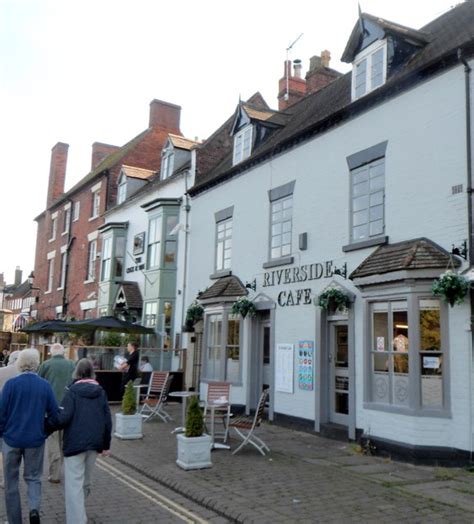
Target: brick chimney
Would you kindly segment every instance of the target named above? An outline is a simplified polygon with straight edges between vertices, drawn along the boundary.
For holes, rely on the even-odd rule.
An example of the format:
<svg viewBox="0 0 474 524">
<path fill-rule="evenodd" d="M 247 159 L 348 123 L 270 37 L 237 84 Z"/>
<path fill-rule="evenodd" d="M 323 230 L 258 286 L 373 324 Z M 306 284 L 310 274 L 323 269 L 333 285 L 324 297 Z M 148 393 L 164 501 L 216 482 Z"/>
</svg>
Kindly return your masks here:
<svg viewBox="0 0 474 524">
<path fill-rule="evenodd" d="M 291 59 L 284 62 L 284 76 L 279 81 L 279 89 L 278 98 L 279 110 L 284 110 L 302 99 L 306 94 L 306 83 L 305 79 L 301 78 L 301 60 L 295 60 L 293 64 L 294 68 L 294 75 L 291 74 L 292 63 Z"/>
<path fill-rule="evenodd" d="M 64 143 L 58 142 L 52 149 L 51 158 L 49 179 L 48 183 L 47 206 L 48 207 L 64 193 L 64 189 L 66 172 L 68 151 L 69 145 Z"/>
<path fill-rule="evenodd" d="M 17 287 L 21 284 L 22 280 L 22 271 L 19 266 L 16 266 L 15 273 L 15 279 L 14 283 L 15 287 Z"/>
<path fill-rule="evenodd" d="M 150 102 L 149 127 L 162 127 L 168 129 L 169 132 L 175 131 L 180 133 L 180 121 L 181 107 L 177 105 L 155 99 Z"/>
<path fill-rule="evenodd" d="M 109 155 L 119 149 L 120 147 L 98 142 L 94 142 L 92 145 L 91 170 L 92 172 L 102 160 Z"/>
<path fill-rule="evenodd" d="M 323 88 L 341 75 L 341 73 L 329 68 L 330 56 L 330 52 L 326 50 L 321 52 L 321 56 L 316 55 L 311 58 L 308 72 L 306 74 L 306 82 L 307 94 L 313 93 Z"/>
</svg>

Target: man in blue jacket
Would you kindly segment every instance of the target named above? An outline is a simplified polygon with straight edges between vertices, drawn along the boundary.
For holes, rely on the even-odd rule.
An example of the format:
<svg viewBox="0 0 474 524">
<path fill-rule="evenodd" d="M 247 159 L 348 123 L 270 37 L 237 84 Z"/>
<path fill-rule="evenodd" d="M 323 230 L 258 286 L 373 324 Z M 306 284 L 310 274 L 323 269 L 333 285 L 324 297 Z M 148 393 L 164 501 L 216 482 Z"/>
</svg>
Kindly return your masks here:
<svg viewBox="0 0 474 524">
<path fill-rule="evenodd" d="M 0 401 L 0 437 L 3 437 L 3 455 L 6 509 L 9 524 L 22 524 L 21 505 L 18 481 L 19 477 L 19 471 L 22 459 L 24 464 L 24 478 L 27 485 L 27 495 L 30 512 L 29 517 L 30 524 L 40 524 L 39 514 L 41 501 L 41 480 L 43 472 L 43 460 L 46 435 L 45 430 L 45 415 L 50 419 L 52 424 L 57 423 L 58 407 L 50 384 L 36 374 L 40 361 L 39 354 L 36 349 L 30 348 L 21 351 L 16 363 L 19 375 L 7 381 L 3 389 Z"/>
</svg>

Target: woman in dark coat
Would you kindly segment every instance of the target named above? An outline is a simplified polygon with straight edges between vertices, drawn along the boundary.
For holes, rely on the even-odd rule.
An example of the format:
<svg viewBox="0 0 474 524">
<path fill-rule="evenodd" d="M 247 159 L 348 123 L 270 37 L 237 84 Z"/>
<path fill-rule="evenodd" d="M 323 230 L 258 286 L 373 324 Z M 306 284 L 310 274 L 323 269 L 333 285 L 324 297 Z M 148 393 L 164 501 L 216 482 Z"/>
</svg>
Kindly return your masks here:
<svg viewBox="0 0 474 524">
<path fill-rule="evenodd" d="M 90 360 L 85 358 L 78 361 L 73 374 L 73 384 L 67 389 L 62 401 L 59 416 L 59 424 L 64 430 L 63 444 L 65 479 L 66 519 L 68 524 L 87 524 L 87 519 L 85 508 L 85 499 L 90 491 L 92 472 L 98 454 L 108 455 L 110 447 L 112 426 L 111 415 L 105 391 L 96 381 L 93 366 Z"/>
</svg>

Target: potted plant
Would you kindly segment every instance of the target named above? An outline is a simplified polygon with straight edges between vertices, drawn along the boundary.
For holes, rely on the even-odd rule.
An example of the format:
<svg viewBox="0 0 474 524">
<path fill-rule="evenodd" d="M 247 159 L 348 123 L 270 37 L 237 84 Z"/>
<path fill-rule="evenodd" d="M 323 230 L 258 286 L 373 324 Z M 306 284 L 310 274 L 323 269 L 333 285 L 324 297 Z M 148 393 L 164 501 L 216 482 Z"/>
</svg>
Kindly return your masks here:
<svg viewBox="0 0 474 524">
<path fill-rule="evenodd" d="M 331 287 L 319 295 L 318 304 L 323 310 L 330 311 L 341 311 L 350 307 L 350 298 L 340 289 L 335 287 Z"/>
<path fill-rule="evenodd" d="M 470 286 L 469 281 L 464 277 L 450 270 L 448 270 L 437 279 L 434 282 L 431 290 L 434 295 L 442 297 L 452 307 L 456 304 L 461 304 L 464 300 Z"/>
<path fill-rule="evenodd" d="M 137 413 L 137 404 L 136 393 L 134 389 L 133 382 L 129 381 L 126 386 L 122 401 L 122 412 L 116 413 L 115 436 L 122 439 L 139 439 L 143 437 L 142 428 L 142 418 L 141 414 Z"/>
<path fill-rule="evenodd" d="M 231 313 L 234 314 L 240 314 L 244 319 L 248 315 L 252 318 L 256 313 L 256 309 L 255 305 L 251 300 L 246 297 L 240 297 L 237 301 L 232 304 Z"/>
<path fill-rule="evenodd" d="M 185 322 L 185 327 L 188 332 L 193 331 L 195 324 L 203 318 L 204 310 L 202 306 L 195 302 L 191 304 L 187 310 Z"/>
<path fill-rule="evenodd" d="M 185 433 L 177 435 L 177 465 L 183 469 L 187 470 L 208 468 L 212 466 L 211 459 L 211 447 L 212 441 L 210 436 L 204 433 L 204 423 L 202 411 L 199 405 L 199 400 L 198 396 L 193 396 L 190 401 L 185 422 Z"/>
</svg>

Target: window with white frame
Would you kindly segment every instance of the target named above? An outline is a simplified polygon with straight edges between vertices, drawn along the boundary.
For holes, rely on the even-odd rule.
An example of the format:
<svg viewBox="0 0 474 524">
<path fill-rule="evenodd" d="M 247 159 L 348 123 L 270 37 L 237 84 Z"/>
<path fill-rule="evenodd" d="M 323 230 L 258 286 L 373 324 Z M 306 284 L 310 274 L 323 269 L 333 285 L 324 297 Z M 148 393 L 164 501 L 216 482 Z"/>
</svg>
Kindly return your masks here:
<svg viewBox="0 0 474 524">
<path fill-rule="evenodd" d="M 222 220 L 216 223 L 216 252 L 215 269 L 218 271 L 232 268 L 231 267 L 232 251 L 232 232 L 233 218 L 232 217 Z"/>
<path fill-rule="evenodd" d="M 387 50 L 386 41 L 377 41 L 362 51 L 355 60 L 353 65 L 352 80 L 352 99 L 354 100 L 361 97 L 377 88 L 385 83 L 386 79 L 386 56 Z"/>
<path fill-rule="evenodd" d="M 158 215 L 150 219 L 149 226 L 148 242 L 147 259 L 147 269 L 158 267 L 160 266 L 161 252 L 162 228 L 162 215 Z"/>
<path fill-rule="evenodd" d="M 115 237 L 114 252 L 114 277 L 119 278 L 123 276 L 125 249 L 125 237 L 121 235 Z"/>
<path fill-rule="evenodd" d="M 398 300 L 375 302 L 370 305 L 371 342 L 370 347 L 371 356 L 370 361 L 371 380 L 370 395 L 372 402 L 401 408 L 439 410 L 446 406 L 443 371 L 444 351 L 442 334 L 441 305 L 439 299 L 430 298 L 416 295 L 407 300 Z M 411 307 L 408 306 L 408 300 L 413 300 Z"/>
<path fill-rule="evenodd" d="M 47 288 L 46 292 L 51 292 L 53 288 L 54 272 L 54 258 L 50 258 L 48 261 L 48 271 L 47 284 Z"/>
<path fill-rule="evenodd" d="M 99 216 L 100 210 L 100 189 L 99 189 L 92 192 L 92 197 L 91 195 L 92 200 L 91 213 L 91 218 L 95 218 Z"/>
<path fill-rule="evenodd" d="M 63 230 L 62 234 L 66 234 L 69 232 L 69 228 L 71 219 L 71 209 L 72 208 L 68 207 L 64 209 L 64 213 Z"/>
<path fill-rule="evenodd" d="M 240 316 L 231 314 L 226 311 L 219 313 L 213 313 L 206 316 L 206 345 L 205 378 L 211 380 L 223 380 L 235 383 L 240 382 L 242 373 L 241 366 L 240 335 L 241 331 Z"/>
<path fill-rule="evenodd" d="M 173 173 L 174 163 L 174 148 L 170 145 L 162 151 L 161 177 L 162 180 L 166 179 Z"/>
<path fill-rule="evenodd" d="M 354 242 L 366 240 L 383 235 L 385 230 L 384 210 L 385 190 L 385 159 L 381 158 L 351 170 L 351 241 Z"/>
<path fill-rule="evenodd" d="M 59 289 L 64 289 L 65 285 L 66 276 L 67 258 L 67 254 L 68 253 L 64 252 L 61 255 L 61 261 L 60 280 L 60 284 Z"/>
<path fill-rule="evenodd" d="M 176 266 L 177 244 L 177 240 L 176 227 L 178 224 L 178 215 L 167 215 L 166 218 L 165 228 L 165 232 L 166 238 L 165 237 L 164 256 L 164 268 L 171 268 Z"/>
<path fill-rule="evenodd" d="M 74 222 L 78 220 L 80 215 L 80 201 L 76 201 L 74 204 L 73 213 L 73 220 Z"/>
<path fill-rule="evenodd" d="M 127 186 L 127 177 L 122 173 L 119 180 L 117 192 L 117 204 L 120 204 L 126 200 Z"/>
<path fill-rule="evenodd" d="M 109 280 L 111 277 L 111 268 L 112 246 L 112 237 L 107 237 L 103 239 L 102 250 L 101 273 L 101 281 Z"/>
<path fill-rule="evenodd" d="M 152 328 L 156 327 L 158 319 L 158 306 L 157 302 L 146 302 L 144 309 L 144 325 L 147 327 L 152 327 Z"/>
<path fill-rule="evenodd" d="M 97 240 L 93 240 L 89 242 L 88 249 L 88 255 L 87 268 L 86 281 L 94 281 L 96 277 L 96 268 L 97 246 Z"/>
<path fill-rule="evenodd" d="M 234 138 L 233 161 L 233 165 L 235 165 L 249 157 L 251 153 L 252 139 L 252 130 L 253 126 L 249 124 L 235 134 Z"/>
<path fill-rule="evenodd" d="M 292 233 L 293 195 L 290 195 L 271 202 L 271 230 L 270 253 L 270 258 L 274 259 L 290 255 L 292 251 L 291 241 Z"/>
<path fill-rule="evenodd" d="M 55 240 L 57 231 L 57 215 L 53 215 L 51 219 L 51 223 L 50 240 L 51 241 Z"/>
</svg>

